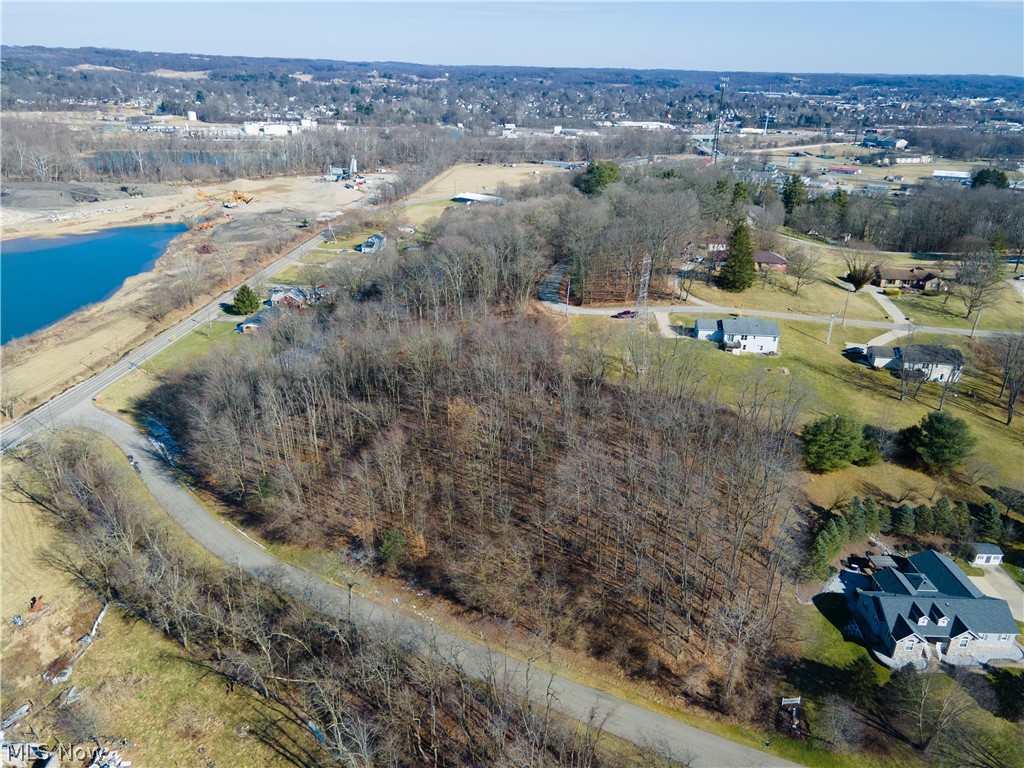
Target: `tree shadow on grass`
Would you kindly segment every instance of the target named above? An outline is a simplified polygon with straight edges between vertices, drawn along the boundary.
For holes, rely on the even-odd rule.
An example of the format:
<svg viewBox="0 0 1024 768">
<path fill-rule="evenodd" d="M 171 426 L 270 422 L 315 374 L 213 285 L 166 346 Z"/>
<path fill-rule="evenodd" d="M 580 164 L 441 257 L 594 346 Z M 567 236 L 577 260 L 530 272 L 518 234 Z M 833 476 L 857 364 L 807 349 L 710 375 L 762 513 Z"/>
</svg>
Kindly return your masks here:
<svg viewBox="0 0 1024 768">
<path fill-rule="evenodd" d="M 312 732 L 304 719 L 292 708 L 281 702 L 261 695 L 250 687 L 236 681 L 207 661 L 180 654 L 168 654 L 169 658 L 186 663 L 202 671 L 205 676 L 212 676 L 223 681 L 226 687 L 226 695 L 242 697 L 251 705 L 251 712 L 244 723 L 250 734 L 276 753 L 284 762 L 297 768 L 320 764 L 318 760 L 318 748 L 312 737 L 304 744 L 295 734 L 311 736 Z"/>
</svg>

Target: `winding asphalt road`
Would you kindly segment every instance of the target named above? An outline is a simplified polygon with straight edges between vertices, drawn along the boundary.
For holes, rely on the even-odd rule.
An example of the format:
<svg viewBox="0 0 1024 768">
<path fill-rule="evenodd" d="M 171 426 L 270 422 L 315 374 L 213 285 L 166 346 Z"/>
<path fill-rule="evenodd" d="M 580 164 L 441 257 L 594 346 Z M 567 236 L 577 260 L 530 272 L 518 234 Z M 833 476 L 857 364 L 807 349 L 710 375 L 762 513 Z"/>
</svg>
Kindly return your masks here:
<svg viewBox="0 0 1024 768">
<path fill-rule="evenodd" d="M 656 745 L 669 748 L 674 756 L 693 756 L 692 765 L 710 768 L 792 766 L 796 764 L 681 723 L 677 720 L 560 675 L 545 672 L 484 643 L 467 640 L 433 626 L 428 617 L 413 617 L 354 593 L 351 602 L 351 618 L 364 625 L 373 625 L 420 652 L 437 656 L 471 676 L 481 678 L 494 673 L 524 690 L 528 698 L 544 706 L 551 695 L 553 709 L 585 722 L 593 712 L 606 732 L 641 745 Z M 290 595 L 338 618 L 347 618 L 350 608 L 348 590 L 275 558 L 256 541 L 212 515 L 179 480 L 148 438 L 111 414 L 96 409 L 88 398 L 62 411 L 59 423 L 93 429 L 105 435 L 138 461 L 141 478 L 174 521 L 218 559 L 263 580 L 271 582 Z"/>
</svg>

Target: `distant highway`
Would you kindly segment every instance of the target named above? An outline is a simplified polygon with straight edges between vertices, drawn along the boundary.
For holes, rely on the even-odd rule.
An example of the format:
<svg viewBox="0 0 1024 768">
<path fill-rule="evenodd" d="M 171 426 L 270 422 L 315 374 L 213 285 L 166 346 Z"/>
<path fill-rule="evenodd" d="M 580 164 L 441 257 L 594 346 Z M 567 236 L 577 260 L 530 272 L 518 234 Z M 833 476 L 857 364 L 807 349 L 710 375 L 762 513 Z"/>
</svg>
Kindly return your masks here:
<svg viewBox="0 0 1024 768">
<path fill-rule="evenodd" d="M 0 433 L 0 453 L 19 444 L 39 430 L 51 428 L 66 414 L 80 404 L 89 401 L 107 387 L 119 380 L 182 337 L 193 332 L 204 323 L 214 318 L 224 303 L 230 303 L 237 286 L 215 299 L 138 349 L 126 355 L 108 368 L 71 388 L 5 426 Z M 272 275 L 295 262 L 323 242 L 323 234 L 318 234 L 242 282 L 260 282 L 268 280 Z"/>
</svg>

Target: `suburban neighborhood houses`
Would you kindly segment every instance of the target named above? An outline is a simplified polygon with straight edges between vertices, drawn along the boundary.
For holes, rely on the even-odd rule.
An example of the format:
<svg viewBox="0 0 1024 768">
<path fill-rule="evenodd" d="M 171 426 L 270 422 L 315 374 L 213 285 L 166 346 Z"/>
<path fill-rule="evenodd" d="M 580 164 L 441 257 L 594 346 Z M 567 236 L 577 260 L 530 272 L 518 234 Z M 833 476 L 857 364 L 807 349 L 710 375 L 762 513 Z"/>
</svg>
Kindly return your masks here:
<svg viewBox="0 0 1024 768">
<path fill-rule="evenodd" d="M 985 596 L 949 557 L 932 549 L 905 558 L 893 556 L 893 564 L 876 571 L 870 578 L 870 586 L 855 589 L 853 603 L 857 620 L 879 658 L 894 668 L 912 662 L 923 668 L 930 659 L 955 664 L 985 663 L 994 659 L 1022 660 L 1024 653 L 1015 643 L 1018 629 L 1006 601 Z"/>
</svg>

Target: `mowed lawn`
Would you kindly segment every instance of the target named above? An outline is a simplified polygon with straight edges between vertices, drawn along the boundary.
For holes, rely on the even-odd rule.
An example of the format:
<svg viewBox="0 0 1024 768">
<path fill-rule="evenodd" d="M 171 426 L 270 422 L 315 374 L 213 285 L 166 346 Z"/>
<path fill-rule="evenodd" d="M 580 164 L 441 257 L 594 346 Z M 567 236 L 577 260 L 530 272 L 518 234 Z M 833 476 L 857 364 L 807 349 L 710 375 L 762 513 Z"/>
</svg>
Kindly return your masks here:
<svg viewBox="0 0 1024 768">
<path fill-rule="evenodd" d="M 130 417 L 134 412 L 137 403 L 157 387 L 169 373 L 187 369 L 218 344 L 234 345 L 242 342 L 242 334 L 236 332 L 236 322 L 214 321 L 183 337 L 147 361 L 138 369 L 101 391 L 96 400 L 97 406 L 123 418 Z M 238 323 L 244 318 L 238 317 Z"/>
<path fill-rule="evenodd" d="M 879 333 L 876 329 L 864 329 L 834 325 L 831 345 L 825 345 L 829 324 L 780 321 L 781 336 L 779 356 L 734 355 L 717 349 L 713 344 L 688 338 L 666 339 L 652 332 L 653 359 L 664 358 L 665 375 L 685 376 L 703 394 L 725 403 L 735 403 L 754 381 L 790 388 L 802 397 L 801 422 L 839 413 L 853 417 L 863 423 L 898 430 L 915 423 L 937 409 L 941 391 L 937 384 L 924 384 L 918 397 L 899 401 L 899 380 L 889 371 L 876 371 L 843 355 L 845 343 L 863 343 Z M 999 386 L 996 376 L 969 363 L 955 397 L 948 396 L 943 410 L 967 421 L 977 441 L 973 456 L 990 467 L 998 484 L 1019 487 L 1024 459 L 1024 417 L 1019 417 L 1007 428 L 1005 409 L 997 398 Z M 593 344 L 597 339 L 613 358 L 622 358 L 630 328 L 607 318 L 577 316 L 570 321 L 569 332 L 577 336 L 579 343 Z M 968 361 L 974 359 L 967 340 L 962 337 L 920 336 L 920 342 L 949 344 L 965 349 Z M 693 328 L 693 316 L 674 315 L 669 319 L 673 326 Z"/>
<path fill-rule="evenodd" d="M 969 319 L 965 318 L 965 306 L 962 301 L 954 296 L 937 295 L 928 296 L 915 292 L 909 292 L 899 296 L 891 297 L 893 301 L 908 318 L 917 325 L 963 328 L 972 328 L 976 318 L 976 313 Z M 986 330 L 1005 330 L 1017 332 L 1024 330 L 1024 299 L 1009 283 L 1002 283 L 989 304 L 983 308 L 977 327 Z"/>
<path fill-rule="evenodd" d="M 719 306 L 739 308 L 753 314 L 758 310 L 795 313 L 828 317 L 833 311 L 840 320 L 845 311 L 848 319 L 887 321 L 886 313 L 874 298 L 866 293 L 852 293 L 830 279 L 803 286 L 798 294 L 792 292 L 793 279 L 782 275 L 775 275 L 768 281 L 757 280 L 752 288 L 740 293 L 728 292 L 696 280 L 691 289 L 694 297 Z M 831 264 L 825 268 L 831 273 L 840 274 L 844 271 Z"/>
</svg>

